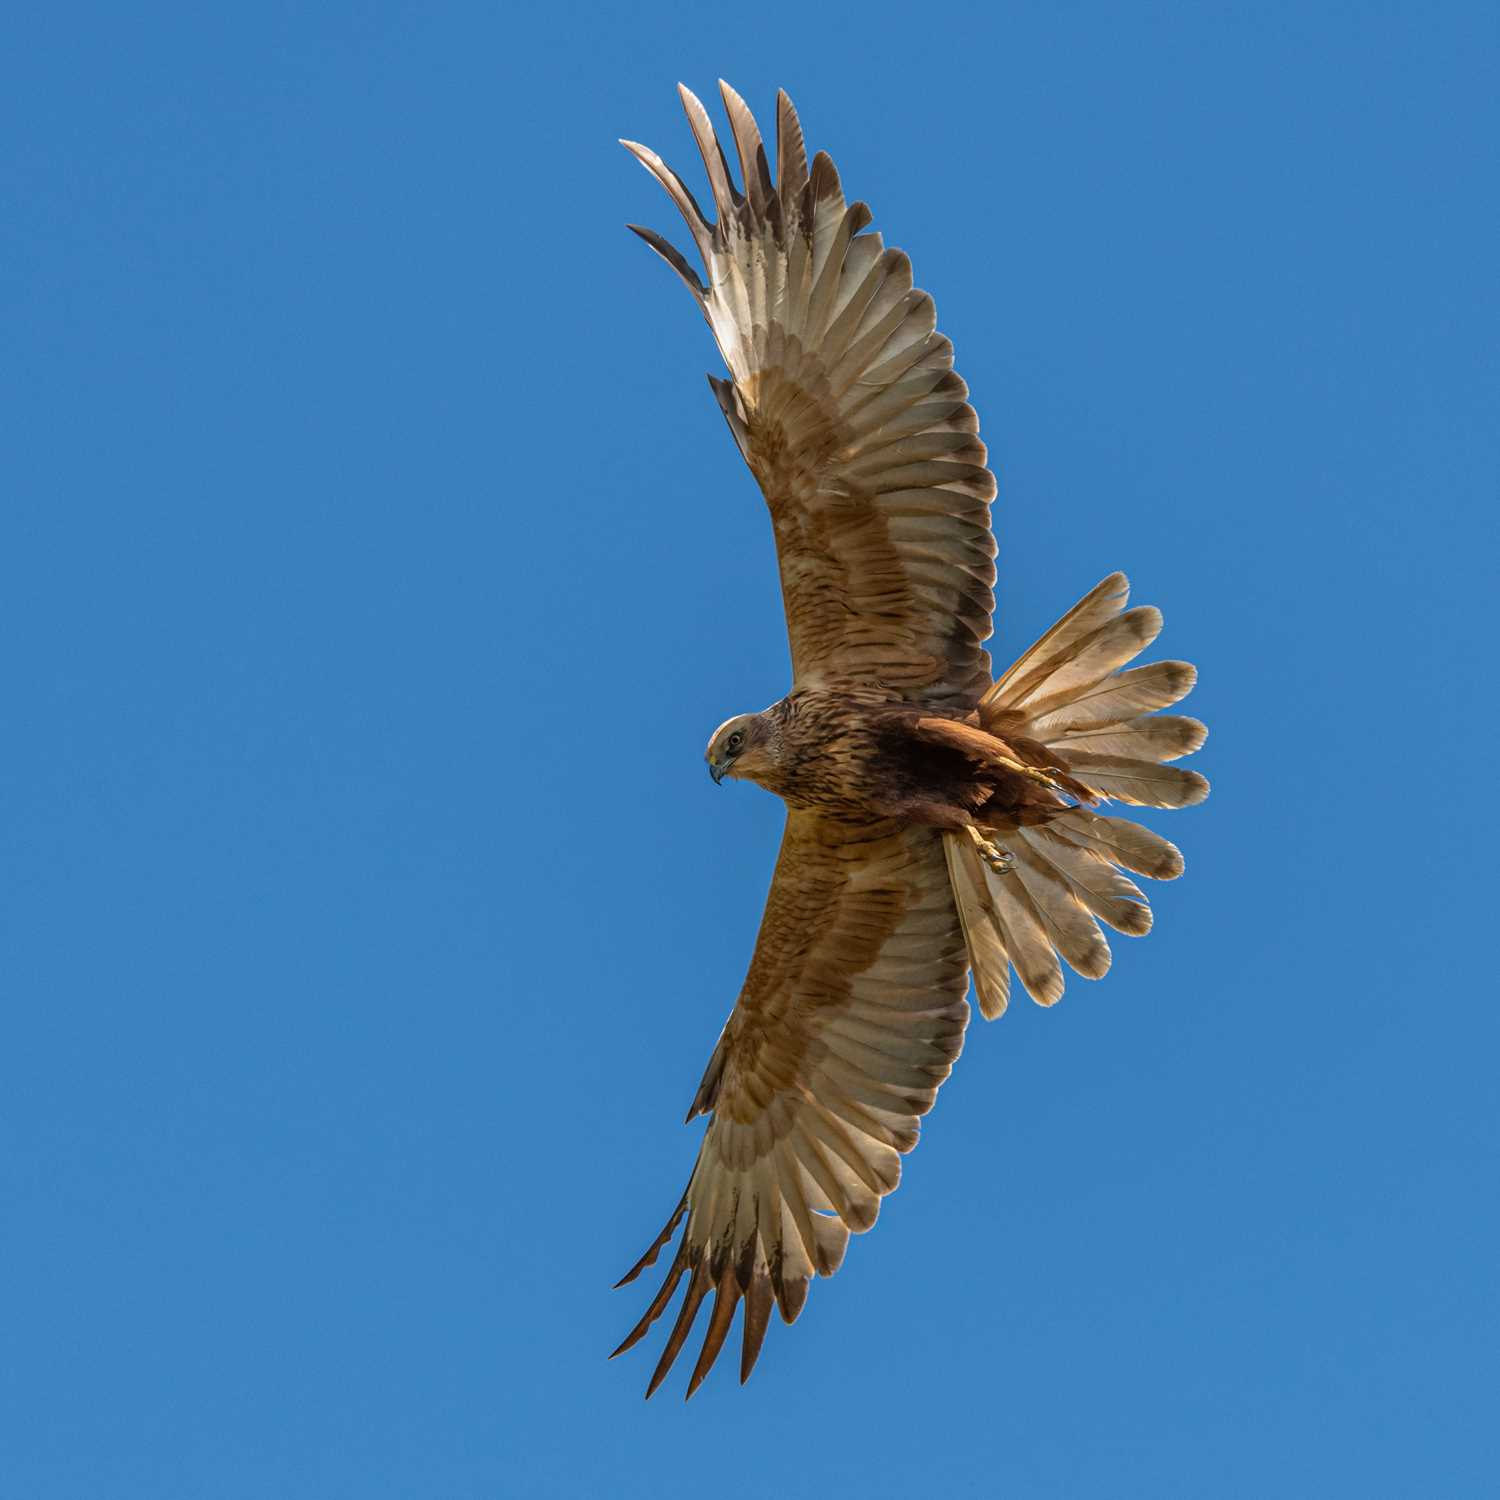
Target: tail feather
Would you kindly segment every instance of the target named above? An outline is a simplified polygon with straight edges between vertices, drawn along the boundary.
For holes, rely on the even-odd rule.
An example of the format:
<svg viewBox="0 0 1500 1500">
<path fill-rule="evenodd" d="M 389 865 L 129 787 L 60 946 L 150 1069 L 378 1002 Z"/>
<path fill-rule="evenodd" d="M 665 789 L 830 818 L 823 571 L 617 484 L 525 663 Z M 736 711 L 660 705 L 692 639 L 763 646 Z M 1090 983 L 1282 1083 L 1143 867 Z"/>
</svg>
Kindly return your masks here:
<svg viewBox="0 0 1500 1500">
<path fill-rule="evenodd" d="M 1197 674 L 1188 662 L 1166 661 L 1126 669 L 1162 629 L 1161 613 L 1151 607 L 1128 608 L 1128 580 L 1119 572 L 1108 577 L 1035 643 L 992 687 L 979 704 L 979 724 L 989 732 L 1039 744 L 1065 773 L 1057 782 L 1132 805 L 1181 808 L 1204 800 L 1209 784 L 1200 774 L 1164 764 L 1190 754 L 1202 746 L 1208 731 L 1196 718 L 1153 713 L 1178 702 L 1193 687 Z M 1152 923 L 1146 896 L 1122 871 L 1164 880 L 1182 874 L 1182 857 L 1173 844 L 1135 823 L 1077 805 L 994 834 L 1015 859 L 1009 873 L 997 873 L 984 861 L 967 833 L 945 834 L 951 880 L 969 948 L 981 1013 L 992 1020 L 1008 1003 L 1011 967 L 1035 1001 L 1050 1006 L 1064 991 L 1059 956 L 1083 977 L 1102 977 L 1112 960 L 1100 923 L 1131 936 L 1145 935 Z"/>
<path fill-rule="evenodd" d="M 1206 726 L 1196 719 L 1174 715 L 1141 717 L 1104 725 L 1085 725 L 1069 731 L 1067 739 L 1070 750 L 1159 762 L 1171 761 L 1195 752 L 1204 743 L 1207 733 Z"/>
<path fill-rule="evenodd" d="M 1151 927 L 1151 912 L 1144 892 L 1122 874 L 1111 858 L 1094 845 L 1074 845 L 1061 833 L 1059 823 L 1065 828 L 1071 812 L 1047 827 L 1023 830 L 1022 835 L 1033 848 L 1036 857 L 1046 861 L 1069 886 L 1077 900 L 1096 917 L 1117 931 L 1134 936 L 1144 935 Z"/>
<path fill-rule="evenodd" d="M 1075 971 L 1085 978 L 1100 978 L 1108 971 L 1112 957 L 1110 949 L 1096 921 L 1080 899 L 1071 882 L 1038 848 L 1031 837 L 1016 840 L 1014 873 L 1024 888 L 1052 945 Z"/>
<path fill-rule="evenodd" d="M 969 952 L 976 996 L 982 1016 L 989 1021 L 995 1019 L 1007 1009 L 1010 992 L 1010 962 L 1008 952 L 985 887 L 985 869 L 971 840 L 965 834 L 949 833 L 944 836 L 945 848 L 956 905 Z"/>
<path fill-rule="evenodd" d="M 1102 680 L 1086 692 L 1055 707 L 1032 712 L 1029 721 L 1035 733 L 1046 740 L 1088 728 L 1118 724 L 1130 718 L 1173 705 L 1188 694 L 1196 683 L 1196 671 L 1188 662 L 1162 661 L 1123 671 Z"/>
<path fill-rule="evenodd" d="M 1128 610 L 1110 619 L 1077 644 L 1070 655 L 1049 665 L 1043 674 L 1034 674 L 1034 683 L 1027 691 L 997 695 L 996 703 L 1010 710 L 1024 712 L 1028 719 L 1040 718 L 1056 708 L 1071 704 L 1084 692 L 1093 688 L 1154 642 L 1164 623 L 1160 611 L 1148 606 Z"/>
<path fill-rule="evenodd" d="M 1055 946 L 1026 888 L 1013 872 L 1001 875 L 984 866 L 983 871 L 991 909 L 1018 978 L 1034 1000 L 1043 1005 L 1054 1004 L 1063 994 L 1064 982 Z"/>
<path fill-rule="evenodd" d="M 1076 807 L 1051 822 L 1047 827 L 1078 847 L 1094 850 L 1113 863 L 1134 873 L 1160 880 L 1175 879 L 1183 873 L 1184 861 L 1176 846 L 1147 828 L 1122 818 L 1098 815 Z"/>
<path fill-rule="evenodd" d="M 1055 624 L 1003 674 L 985 696 L 981 707 L 1005 697 L 1007 701 L 1017 700 L 1024 695 L 1056 665 L 1067 658 L 1077 644 L 1124 607 L 1129 587 L 1125 574 L 1118 572 L 1107 577 Z"/>
<path fill-rule="evenodd" d="M 1209 789 L 1208 781 L 1198 773 L 1141 759 L 1097 754 L 1075 750 L 1065 740 L 1048 748 L 1062 752 L 1075 778 L 1098 793 L 1132 805 L 1172 808 L 1194 805 L 1207 797 Z"/>
</svg>

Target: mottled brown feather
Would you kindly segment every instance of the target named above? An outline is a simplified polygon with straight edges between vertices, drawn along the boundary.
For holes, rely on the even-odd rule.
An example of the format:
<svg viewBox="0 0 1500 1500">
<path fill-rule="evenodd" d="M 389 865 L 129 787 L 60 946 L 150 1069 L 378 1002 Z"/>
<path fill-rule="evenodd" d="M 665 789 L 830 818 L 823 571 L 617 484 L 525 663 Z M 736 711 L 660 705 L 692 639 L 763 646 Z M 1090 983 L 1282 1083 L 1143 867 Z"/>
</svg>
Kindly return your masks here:
<svg viewBox="0 0 1500 1500">
<path fill-rule="evenodd" d="M 900 1181 L 897 1152 L 915 1145 L 918 1117 L 928 1110 L 962 1045 L 967 971 L 964 939 L 951 894 L 942 842 L 932 830 L 844 822 L 791 812 L 749 974 L 716 1050 L 712 1114 L 685 1198 L 687 1222 L 667 1282 L 622 1348 L 639 1338 L 662 1311 L 685 1268 L 691 1272 L 684 1303 L 650 1387 L 654 1392 L 688 1336 L 698 1302 L 713 1287 L 716 1307 L 690 1389 L 696 1389 L 722 1345 L 736 1304 L 753 1292 L 745 1336 L 745 1374 L 759 1349 L 773 1290 L 787 1322 L 799 1312 L 810 1277 L 835 1271 L 848 1236 L 873 1224 L 880 1199 Z M 865 1100 L 881 1098 L 895 1131 L 873 1120 Z M 660 1236 L 643 1265 L 661 1249 Z"/>
</svg>

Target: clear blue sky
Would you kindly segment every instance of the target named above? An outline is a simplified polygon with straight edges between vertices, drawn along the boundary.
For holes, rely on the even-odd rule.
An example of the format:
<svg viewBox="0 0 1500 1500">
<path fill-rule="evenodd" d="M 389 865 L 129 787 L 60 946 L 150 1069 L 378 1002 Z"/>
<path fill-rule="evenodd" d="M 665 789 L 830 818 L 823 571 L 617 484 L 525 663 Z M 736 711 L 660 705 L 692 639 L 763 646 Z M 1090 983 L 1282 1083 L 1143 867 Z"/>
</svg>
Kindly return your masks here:
<svg viewBox="0 0 1500 1500">
<path fill-rule="evenodd" d="M 9 15 L 0 102 L 1 681 L 3 1336 L 0 1492 L 20 1500 L 589 1496 L 1344 1496 L 1494 1494 L 1498 1223 L 1494 926 L 1497 12 L 1479 4 L 767 6 L 717 13 L 660 5 L 27 6 Z M 1008 657 L 1114 567 L 1168 616 L 1161 652 L 1198 662 L 1211 801 L 1158 821 L 1186 850 L 1188 878 L 1156 891 L 1157 930 L 1048 1014 L 1024 1003 L 970 1038 L 896 1196 L 741 1391 L 727 1360 L 686 1408 L 683 1369 L 645 1406 L 650 1354 L 603 1359 L 640 1311 L 639 1289 L 609 1290 L 674 1204 L 699 1137 L 678 1123 L 746 967 L 782 812 L 753 787 L 713 788 L 699 758 L 710 728 L 785 691 L 787 658 L 767 520 L 702 379 L 718 360 L 688 297 L 623 223 L 678 230 L 670 205 L 614 139 L 640 138 L 698 177 L 674 83 L 707 93 L 723 73 L 764 117 L 780 84 L 938 303 L 1000 475 L 997 657 Z"/>
</svg>

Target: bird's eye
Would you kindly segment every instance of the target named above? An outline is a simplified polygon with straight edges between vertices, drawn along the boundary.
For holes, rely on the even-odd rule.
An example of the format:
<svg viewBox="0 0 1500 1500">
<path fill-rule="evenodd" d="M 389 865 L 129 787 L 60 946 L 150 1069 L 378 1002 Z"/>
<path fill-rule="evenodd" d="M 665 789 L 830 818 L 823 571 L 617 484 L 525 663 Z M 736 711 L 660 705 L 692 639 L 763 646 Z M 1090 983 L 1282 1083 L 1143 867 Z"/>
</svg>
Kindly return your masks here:
<svg viewBox="0 0 1500 1500">
<path fill-rule="evenodd" d="M 743 742 L 743 734 L 737 730 L 729 736 L 726 742 L 726 746 L 729 751 L 734 752 L 739 750 Z"/>
</svg>

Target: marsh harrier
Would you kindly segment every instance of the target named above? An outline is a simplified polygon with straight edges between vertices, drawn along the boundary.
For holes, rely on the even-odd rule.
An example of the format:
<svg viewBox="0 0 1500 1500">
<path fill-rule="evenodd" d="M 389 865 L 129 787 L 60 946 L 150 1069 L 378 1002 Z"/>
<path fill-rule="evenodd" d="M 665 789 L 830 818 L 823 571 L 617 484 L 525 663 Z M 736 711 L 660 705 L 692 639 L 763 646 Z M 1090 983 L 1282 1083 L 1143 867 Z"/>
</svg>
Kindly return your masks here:
<svg viewBox="0 0 1500 1500">
<path fill-rule="evenodd" d="M 949 340 L 936 332 L 933 299 L 914 287 L 909 259 L 870 231 L 867 205 L 846 202 L 833 162 L 821 152 L 808 164 L 800 122 L 786 93 L 778 95 L 775 170 L 745 102 L 721 83 L 740 175 L 738 184 L 701 101 L 680 90 L 711 188 L 714 218 L 707 218 L 682 180 L 649 148 L 625 141 L 682 212 L 705 275 L 657 233 L 631 226 L 679 275 L 707 320 L 732 378 L 709 382 L 738 447 L 764 494 L 774 527 L 793 668 L 792 690 L 769 709 L 728 719 L 706 747 L 710 775 L 754 781 L 788 805 L 784 836 L 750 968 L 688 1112 L 711 1117 L 686 1191 L 666 1227 L 624 1281 L 635 1279 L 687 1219 L 662 1287 L 616 1354 L 643 1337 L 686 1277 L 682 1305 L 646 1394 L 667 1375 L 710 1291 L 714 1300 L 688 1396 L 711 1367 L 743 1302 L 742 1381 L 756 1362 L 774 1305 L 789 1324 L 802 1309 L 812 1277 L 837 1271 L 851 1233 L 869 1229 L 962 1045 L 970 974 L 982 1016 L 996 1018 L 1008 1004 L 1011 971 L 1043 1006 L 1063 994 L 1062 959 L 1082 977 L 1102 977 L 1112 955 L 1098 923 L 1137 936 L 1151 926 L 1146 897 L 1124 872 L 1170 880 L 1183 870 L 1177 848 L 1134 822 L 1095 811 L 1102 801 L 1171 809 L 1201 801 L 1208 783 L 1168 763 L 1199 748 L 1207 731 L 1194 718 L 1157 714 L 1191 690 L 1195 669 L 1179 660 L 1127 668 L 1162 628 L 1156 608 L 1128 607 L 1125 576 L 1108 576 L 996 680 L 988 657 L 995 575 L 990 509 L 996 486 Z"/>
</svg>

